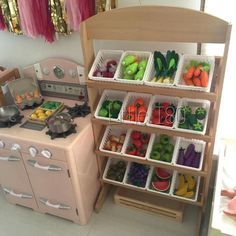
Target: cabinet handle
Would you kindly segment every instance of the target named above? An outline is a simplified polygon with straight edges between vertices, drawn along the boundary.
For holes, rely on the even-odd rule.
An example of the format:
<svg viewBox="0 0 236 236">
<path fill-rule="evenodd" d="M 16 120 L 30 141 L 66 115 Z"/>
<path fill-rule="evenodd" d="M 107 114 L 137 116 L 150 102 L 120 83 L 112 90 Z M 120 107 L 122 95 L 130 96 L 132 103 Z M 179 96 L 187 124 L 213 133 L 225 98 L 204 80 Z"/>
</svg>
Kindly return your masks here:
<svg viewBox="0 0 236 236">
<path fill-rule="evenodd" d="M 71 207 L 67 205 L 63 204 L 54 204 L 50 203 L 48 199 L 44 198 L 39 198 L 40 202 L 47 206 L 58 209 L 64 209 L 68 210 L 72 208 Z"/>
<path fill-rule="evenodd" d="M 61 171 L 62 169 L 63 168 L 53 165 L 43 166 L 38 163 L 37 161 L 33 160 L 27 160 L 28 165 L 29 165 L 36 168 L 48 171 Z"/>
<path fill-rule="evenodd" d="M 3 189 L 5 193 L 5 194 L 9 194 L 15 197 L 25 199 L 32 199 L 32 195 L 31 195 L 24 193 L 20 193 L 18 194 L 16 193 L 12 190 L 4 187 Z"/>
<path fill-rule="evenodd" d="M 11 156 L 7 157 L 1 157 L 0 155 L 0 161 L 18 161 L 21 159 L 18 157 Z"/>
</svg>

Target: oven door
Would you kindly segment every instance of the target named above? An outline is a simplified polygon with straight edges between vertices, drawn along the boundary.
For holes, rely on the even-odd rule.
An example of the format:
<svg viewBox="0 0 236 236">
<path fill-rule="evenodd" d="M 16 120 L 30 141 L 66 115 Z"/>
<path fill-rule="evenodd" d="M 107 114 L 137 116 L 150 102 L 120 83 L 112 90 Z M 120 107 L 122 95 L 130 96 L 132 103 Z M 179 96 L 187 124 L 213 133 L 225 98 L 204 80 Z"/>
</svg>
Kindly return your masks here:
<svg viewBox="0 0 236 236">
<path fill-rule="evenodd" d="M 19 152 L 12 152 L 8 150 L 4 150 L 0 149 L 0 181 L 4 194 L 6 198 L 10 203 L 17 204 L 36 209 L 37 205 L 34 196 L 27 174 L 23 163 L 22 158 Z"/>
<path fill-rule="evenodd" d="M 35 194 L 38 205 L 39 205 L 40 211 L 51 214 L 74 221 L 74 222 L 78 222 L 78 218 L 75 200 L 71 181 L 67 165 L 65 162 L 47 159 L 37 156 L 34 158 L 27 154 L 23 154 L 23 157 L 28 174 L 31 181 L 32 187 Z"/>
</svg>

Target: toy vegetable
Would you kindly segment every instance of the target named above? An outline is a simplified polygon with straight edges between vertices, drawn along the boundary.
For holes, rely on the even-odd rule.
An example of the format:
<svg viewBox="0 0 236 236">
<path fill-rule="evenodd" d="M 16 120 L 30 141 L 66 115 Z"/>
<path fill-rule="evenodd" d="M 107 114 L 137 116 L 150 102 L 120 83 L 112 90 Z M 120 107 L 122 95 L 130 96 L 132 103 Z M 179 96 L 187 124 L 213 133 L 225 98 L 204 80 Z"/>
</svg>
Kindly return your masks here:
<svg viewBox="0 0 236 236">
<path fill-rule="evenodd" d="M 127 55 L 122 61 L 122 65 L 125 66 L 127 66 L 135 62 L 136 60 L 137 62 L 137 57 L 133 55 Z"/>
</svg>

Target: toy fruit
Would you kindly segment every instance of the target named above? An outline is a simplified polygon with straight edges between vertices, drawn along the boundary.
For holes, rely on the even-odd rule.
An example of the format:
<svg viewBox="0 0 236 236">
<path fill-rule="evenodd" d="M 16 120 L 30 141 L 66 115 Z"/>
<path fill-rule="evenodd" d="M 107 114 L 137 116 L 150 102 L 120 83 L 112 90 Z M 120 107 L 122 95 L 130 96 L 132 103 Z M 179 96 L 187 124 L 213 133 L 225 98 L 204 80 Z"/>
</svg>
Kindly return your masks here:
<svg viewBox="0 0 236 236">
<path fill-rule="evenodd" d="M 190 198 L 194 197 L 195 194 L 194 191 L 188 191 L 190 192 L 186 192 L 186 193 L 182 195 L 183 197 Z"/>
<path fill-rule="evenodd" d="M 188 183 L 185 183 L 181 188 L 177 188 L 179 189 L 175 192 L 176 195 L 181 196 L 182 196 L 187 193 L 188 187 Z"/>
<path fill-rule="evenodd" d="M 132 145 L 128 147 L 126 151 L 126 154 L 131 155 L 136 155 L 137 150 L 135 146 L 136 145 Z"/>
<path fill-rule="evenodd" d="M 155 190 L 159 191 L 164 192 L 168 190 L 170 186 L 170 181 L 168 180 L 164 181 L 160 181 L 152 182 L 152 186 Z"/>
<path fill-rule="evenodd" d="M 160 143 L 164 145 L 169 143 L 169 136 L 165 135 L 160 135 Z"/>
<path fill-rule="evenodd" d="M 180 174 L 179 177 L 179 186 L 178 187 L 179 189 L 183 187 L 185 183 L 185 179 L 184 175 Z"/>
<path fill-rule="evenodd" d="M 145 187 L 150 167 L 142 164 L 136 163 L 131 163 L 131 166 L 128 175 L 128 179 L 127 183 L 138 187 Z"/>
<path fill-rule="evenodd" d="M 205 119 L 206 115 L 207 114 L 206 109 L 202 108 L 203 107 L 198 107 L 195 111 L 196 118 L 199 120 L 201 120 Z"/>
<path fill-rule="evenodd" d="M 157 151 L 153 151 L 151 154 L 151 159 L 157 160 L 161 160 L 161 153 Z"/>
<path fill-rule="evenodd" d="M 185 179 L 186 179 L 188 184 L 188 188 L 189 190 L 193 190 L 194 189 L 196 185 L 196 181 L 194 177 L 189 175 L 185 175 Z"/>
<path fill-rule="evenodd" d="M 139 148 L 136 153 L 137 156 L 141 157 L 145 157 L 146 153 L 146 150 Z"/>
<path fill-rule="evenodd" d="M 141 132 L 137 131 L 132 131 L 131 136 L 132 139 L 136 139 L 136 140 L 141 138 Z"/>
<path fill-rule="evenodd" d="M 101 108 L 99 111 L 98 115 L 102 117 L 107 117 L 109 113 L 108 110 L 104 109 L 106 108 Z"/>
<path fill-rule="evenodd" d="M 164 170 L 166 169 L 161 168 L 157 167 L 159 168 L 156 168 L 156 175 L 161 179 L 169 179 L 171 176 L 172 175 L 168 172 Z"/>
<path fill-rule="evenodd" d="M 108 170 L 107 173 L 106 178 L 116 181 L 121 182 L 123 181 L 124 176 L 126 168 L 126 163 L 123 161 L 118 161 L 116 164 L 112 164 L 110 165 Z"/>
</svg>

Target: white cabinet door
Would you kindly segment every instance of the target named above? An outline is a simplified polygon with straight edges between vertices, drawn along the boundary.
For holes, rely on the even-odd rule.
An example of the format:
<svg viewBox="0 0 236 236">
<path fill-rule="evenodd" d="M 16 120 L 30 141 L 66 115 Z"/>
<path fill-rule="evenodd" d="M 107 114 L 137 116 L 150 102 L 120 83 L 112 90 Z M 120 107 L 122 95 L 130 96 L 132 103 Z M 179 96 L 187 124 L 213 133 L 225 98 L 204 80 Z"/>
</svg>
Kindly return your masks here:
<svg viewBox="0 0 236 236">
<path fill-rule="evenodd" d="M 17 152 L 13 152 L 6 150 L 0 150 L 0 180 L 2 187 L 4 193 L 6 198 L 10 203 L 17 204 L 36 209 L 37 207 L 30 183 L 23 163 L 21 155 Z"/>
<path fill-rule="evenodd" d="M 73 221 L 78 223 L 78 218 L 75 201 L 73 189 L 68 170 L 67 164 L 64 162 L 52 160 L 47 160 L 44 158 L 37 156 L 34 158 L 27 154 L 23 154 L 23 157 L 25 164 L 32 186 L 34 192 L 36 197 L 37 202 L 41 211 L 47 213 L 59 216 Z"/>
</svg>

